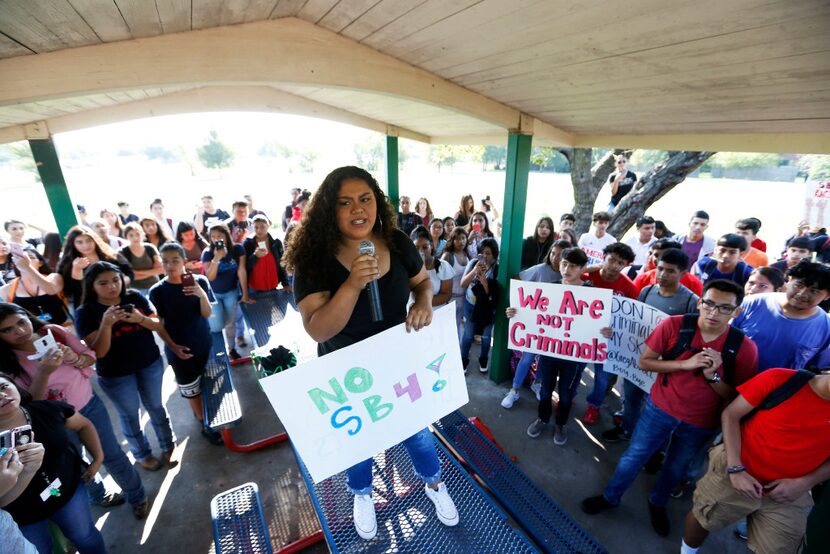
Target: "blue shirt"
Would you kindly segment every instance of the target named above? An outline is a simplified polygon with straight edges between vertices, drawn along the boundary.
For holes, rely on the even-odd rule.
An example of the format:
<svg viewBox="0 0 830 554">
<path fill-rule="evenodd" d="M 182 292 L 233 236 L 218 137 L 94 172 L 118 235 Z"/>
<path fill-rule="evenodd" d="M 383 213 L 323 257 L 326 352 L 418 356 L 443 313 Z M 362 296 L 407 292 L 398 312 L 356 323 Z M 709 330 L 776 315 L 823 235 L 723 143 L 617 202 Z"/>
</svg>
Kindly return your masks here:
<svg viewBox="0 0 830 554">
<path fill-rule="evenodd" d="M 759 356 L 758 363 L 758 372 L 771 368 L 804 369 L 830 341 L 830 315 L 819 310 L 816 314 L 805 319 L 794 319 L 786 316 L 781 307 L 786 299 L 785 293 L 765 293 L 746 297 L 742 304 L 742 313 L 732 321 L 732 325 L 741 330 L 757 344 Z"/>
<path fill-rule="evenodd" d="M 698 275 L 704 284 L 711 280 L 720 279 L 724 279 L 732 281 L 743 287 L 746 283 L 753 268 L 740 260 L 733 271 L 729 273 L 722 273 L 717 267 L 717 261 L 707 256 L 697 261 Z"/>
<path fill-rule="evenodd" d="M 245 250 L 240 244 L 235 244 L 230 247 L 228 254 L 219 262 L 216 277 L 210 283 L 213 292 L 221 294 L 237 290 L 239 282 L 238 277 L 239 260 L 241 256 L 245 255 Z M 202 262 L 212 262 L 214 255 L 214 246 L 209 246 L 202 252 Z"/>
</svg>

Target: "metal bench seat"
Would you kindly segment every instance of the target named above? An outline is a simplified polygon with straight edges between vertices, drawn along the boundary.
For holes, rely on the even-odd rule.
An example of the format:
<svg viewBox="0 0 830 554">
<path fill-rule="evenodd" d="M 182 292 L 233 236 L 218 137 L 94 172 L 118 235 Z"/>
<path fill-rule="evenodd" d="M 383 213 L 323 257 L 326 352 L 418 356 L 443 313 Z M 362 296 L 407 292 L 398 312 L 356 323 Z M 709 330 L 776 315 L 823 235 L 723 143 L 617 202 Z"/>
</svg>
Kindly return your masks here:
<svg viewBox="0 0 830 554">
<path fill-rule="evenodd" d="M 272 550 L 257 483 L 249 482 L 218 494 L 211 500 L 210 508 L 213 524 L 215 549 L 217 554 L 271 554 Z"/>
</svg>

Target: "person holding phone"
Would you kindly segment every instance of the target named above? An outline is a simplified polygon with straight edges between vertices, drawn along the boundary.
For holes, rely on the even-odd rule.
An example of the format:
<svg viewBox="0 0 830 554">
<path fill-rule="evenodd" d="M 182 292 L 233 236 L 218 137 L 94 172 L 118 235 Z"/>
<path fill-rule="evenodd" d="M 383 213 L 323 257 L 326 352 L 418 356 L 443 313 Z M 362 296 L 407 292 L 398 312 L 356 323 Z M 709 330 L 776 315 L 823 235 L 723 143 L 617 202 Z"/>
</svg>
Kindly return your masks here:
<svg viewBox="0 0 830 554">
<path fill-rule="evenodd" d="M 216 301 L 210 323 L 211 332 L 221 332 L 228 326 L 227 342 L 229 358 L 237 360 L 240 356 L 236 349 L 236 345 L 243 346 L 247 344 L 244 334 L 245 329 L 241 311 L 238 307 L 238 302 L 251 303 L 248 293 L 248 275 L 246 271 L 247 256 L 245 248 L 241 245 L 233 243 L 228 227 L 222 223 L 210 226 L 209 233 L 210 246 L 202 253 L 202 263 Z"/>
<path fill-rule="evenodd" d="M 451 301 L 455 301 L 456 313 L 456 323 L 458 330 L 459 339 L 463 336 L 464 306 L 463 298 L 465 294 L 465 288 L 461 284 L 461 280 L 465 273 L 469 258 L 466 247 L 467 245 L 467 233 L 463 227 L 455 227 L 450 236 L 445 246 L 441 255 L 441 259 L 449 263 L 453 270 L 454 274 L 452 278 L 452 292 Z"/>
<path fill-rule="evenodd" d="M 166 345 L 165 350 L 166 357 L 173 369 L 181 396 L 187 399 L 195 417 L 199 421 L 202 435 L 212 444 L 219 445 L 223 443 L 221 435 L 207 427 L 204 422 L 200 382 L 208 361 L 212 344 L 211 331 L 208 320 L 212 315 L 216 300 L 207 277 L 185 272 L 185 252 L 179 243 L 167 243 L 160 250 L 165 277 L 150 289 L 149 299 L 157 310 L 164 328 L 160 334 Z"/>
<path fill-rule="evenodd" d="M 483 240 L 489 238 L 495 239 L 493 234 L 490 228 L 487 216 L 482 212 L 475 212 L 472 216 L 469 223 L 465 228 L 468 234 L 467 247 L 467 251 L 470 257 L 474 258 L 478 257 L 480 246 Z"/>
<path fill-rule="evenodd" d="M 18 526 L 9 513 L 4 510 L 0 509 L 0 534 L 4 547 L 10 552 L 24 554 L 38 554 L 34 546 L 22 534 Z M 2 497 L 17 484 L 24 467 L 16 450 L 3 446 L 0 450 L 0 497 Z M 39 466 L 33 469 L 40 469 Z"/>
<path fill-rule="evenodd" d="M 52 539 L 47 526 L 52 521 L 82 554 L 103 554 L 107 552 L 103 538 L 93 522 L 87 497 L 81 482 L 92 480 L 103 462 L 104 456 L 97 433 L 92 423 L 67 403 L 55 401 L 34 401 L 28 393 L 16 386 L 9 375 L 0 372 L 0 432 L 28 425 L 32 432 L 30 442 L 14 446 L 23 467 L 16 484 L 0 497 L 0 506 L 8 512 L 19 526 L 23 536 L 35 546 L 40 554 L 52 553 Z M 93 458 L 92 462 L 84 471 L 81 458 L 68 435 L 67 430 L 75 431 Z"/>
<path fill-rule="evenodd" d="M 154 308 L 143 295 L 132 289 L 127 289 L 124 277 L 119 268 L 107 262 L 97 262 L 88 269 L 84 282 L 84 299 L 76 314 L 76 326 L 79 336 L 96 352 L 98 381 L 104 392 L 110 399 L 119 415 L 122 430 L 134 458 L 144 470 L 158 471 L 171 462 L 176 440 L 162 398 L 162 384 L 164 364 L 153 336 L 154 331 L 163 336 L 163 329 Z M 153 455 L 149 442 L 142 429 L 139 410 L 141 405 L 146 409 L 163 454 L 164 463 Z"/>
<path fill-rule="evenodd" d="M 480 372 L 486 373 L 488 368 L 490 344 L 495 316 L 495 309 L 498 301 L 499 287 L 496 279 L 498 268 L 499 247 L 497 242 L 492 236 L 481 240 L 479 257 L 470 260 L 461 281 L 461 286 L 465 288 L 464 308 L 464 331 L 460 342 L 462 363 L 466 372 L 469 361 L 469 353 L 475 335 L 481 335 L 481 348 L 479 360 Z"/>
<path fill-rule="evenodd" d="M 305 330 L 318 344 L 318 355 L 324 355 L 355 343 L 405 322 L 406 329 L 418 331 L 431 322 L 433 287 L 418 253 L 409 238 L 395 226 L 395 212 L 373 176 L 359 167 L 349 166 L 335 169 L 324 180 L 307 209 L 304 222 L 292 235 L 286 254 L 286 268 L 294 273 L 294 292 Z M 425 493 L 435 506 L 438 519 L 446 526 L 455 526 L 459 521 L 458 512 L 441 478 L 441 469 L 431 433 L 425 428 L 402 442 L 411 457 L 416 472 L 425 482 Z M 347 486 L 354 495 L 354 523 L 358 535 L 367 540 L 377 535 L 377 525 L 372 497 L 372 458 L 347 469 Z M 377 279 L 383 319 L 373 323 L 366 284 Z M 374 242 L 375 255 L 359 254 L 358 247 L 364 239 Z M 410 294 L 414 294 L 414 302 L 407 311 Z"/>
<path fill-rule="evenodd" d="M 35 248 L 28 246 L 20 249 L 20 255 L 12 256 L 20 276 L 15 278 L 0 289 L 0 299 L 15 303 L 31 312 L 42 321 L 59 325 L 66 325 L 71 326 L 67 306 L 62 294 L 63 288 L 63 278 L 58 274 L 52 272 L 45 259 Z"/>
<path fill-rule="evenodd" d="M 283 245 L 280 240 L 272 237 L 269 233 L 271 223 L 265 215 L 261 213 L 253 217 L 254 234 L 245 239 L 243 245 L 246 255 L 246 261 L 245 268 L 247 276 L 249 295 L 260 292 L 274 290 L 280 285 L 290 294 L 292 290 L 287 273 L 281 264 L 283 253 Z"/>
</svg>

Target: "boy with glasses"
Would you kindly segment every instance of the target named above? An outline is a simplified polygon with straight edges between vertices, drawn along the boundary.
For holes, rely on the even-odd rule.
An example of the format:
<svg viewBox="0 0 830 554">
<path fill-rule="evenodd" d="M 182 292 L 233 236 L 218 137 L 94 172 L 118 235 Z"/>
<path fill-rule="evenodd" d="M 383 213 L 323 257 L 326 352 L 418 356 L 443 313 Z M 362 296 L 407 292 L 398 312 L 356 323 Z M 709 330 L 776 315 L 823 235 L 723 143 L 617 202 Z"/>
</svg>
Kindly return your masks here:
<svg viewBox="0 0 830 554">
<path fill-rule="evenodd" d="M 659 373 L 633 434 L 629 447 L 622 456 L 602 494 L 583 500 L 581 507 L 586 514 L 594 514 L 618 506 L 624 493 L 634 481 L 649 458 L 672 436 L 666 457 L 648 501 L 652 526 L 659 535 L 667 536 L 671 528 L 666 508 L 672 490 L 682 479 L 691 460 L 718 432 L 720 411 L 725 401 L 730 401 L 737 395 L 735 387 L 750 379 L 756 372 L 758 352 L 754 343 L 737 330 L 730 328 L 729 319 L 741 313 L 740 305 L 744 295 L 743 288 L 730 281 L 714 280 L 705 285 L 692 335 L 686 343 L 681 343 L 684 319 L 689 316 L 672 316 L 661 322 L 645 342 L 646 347 L 638 363 L 643 370 Z M 679 343 L 682 351 L 677 352 Z"/>
<path fill-rule="evenodd" d="M 760 294 L 747 297 L 741 307 L 742 311 L 732 323 L 758 344 L 764 345 L 759 354 L 758 371 L 775 368 L 803 369 L 812 365 L 823 367 L 828 364 L 820 365 L 822 355 L 829 358 L 828 347 L 830 343 L 830 316 L 818 306 L 830 296 L 830 267 L 817 263 L 801 261 L 787 272 L 788 278 L 786 292 Z"/>
</svg>

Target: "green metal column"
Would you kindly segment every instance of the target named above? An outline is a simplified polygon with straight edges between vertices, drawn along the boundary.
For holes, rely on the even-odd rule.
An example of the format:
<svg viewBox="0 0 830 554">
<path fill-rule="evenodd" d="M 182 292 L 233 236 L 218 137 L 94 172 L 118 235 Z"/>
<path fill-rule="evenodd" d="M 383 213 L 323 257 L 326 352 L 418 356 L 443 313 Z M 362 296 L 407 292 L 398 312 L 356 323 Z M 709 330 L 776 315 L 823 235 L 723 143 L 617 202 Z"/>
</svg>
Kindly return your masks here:
<svg viewBox="0 0 830 554">
<path fill-rule="evenodd" d="M 498 278 L 501 293 L 497 304 L 489 371 L 489 378 L 498 383 L 510 378 L 509 359 L 512 351 L 507 349 L 508 329 L 508 321 L 504 315 L 505 310 L 509 303 L 509 293 L 510 279 L 520 271 L 525 211 L 526 206 L 532 135 L 515 133 L 510 133 L 508 139 L 504 204 L 502 214 L 502 231 Z"/>
<path fill-rule="evenodd" d="M 75 210 L 67 188 L 53 140 L 49 139 L 30 139 L 28 142 L 58 229 L 59 233 L 63 238 L 71 227 L 77 224 L 77 219 Z"/>
<path fill-rule="evenodd" d="M 387 196 L 397 211 L 399 208 L 399 163 L 398 136 L 387 135 L 386 140 L 386 161 L 387 183 Z"/>
</svg>

